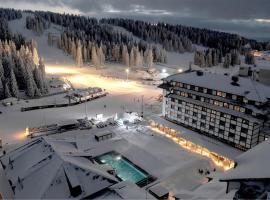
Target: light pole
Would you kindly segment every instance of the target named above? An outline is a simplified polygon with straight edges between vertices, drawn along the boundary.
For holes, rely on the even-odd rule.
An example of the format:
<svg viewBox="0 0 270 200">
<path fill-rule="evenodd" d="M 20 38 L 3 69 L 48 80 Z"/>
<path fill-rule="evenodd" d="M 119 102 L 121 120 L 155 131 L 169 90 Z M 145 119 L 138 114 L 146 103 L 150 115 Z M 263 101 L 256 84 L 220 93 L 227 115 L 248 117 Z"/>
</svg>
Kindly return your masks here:
<svg viewBox="0 0 270 200">
<path fill-rule="evenodd" d="M 126 80 L 128 81 L 129 69 L 128 67 L 125 71 L 126 71 L 127 76 Z"/>
</svg>

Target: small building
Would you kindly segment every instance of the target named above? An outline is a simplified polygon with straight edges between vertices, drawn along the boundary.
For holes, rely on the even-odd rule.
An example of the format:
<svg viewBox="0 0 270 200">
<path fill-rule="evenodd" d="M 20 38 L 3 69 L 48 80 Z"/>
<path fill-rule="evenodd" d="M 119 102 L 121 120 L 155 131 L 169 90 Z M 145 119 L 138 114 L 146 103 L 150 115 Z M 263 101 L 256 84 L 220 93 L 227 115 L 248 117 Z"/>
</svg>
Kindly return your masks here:
<svg viewBox="0 0 270 200">
<path fill-rule="evenodd" d="M 270 66 L 269 69 L 260 69 L 258 73 L 258 80 L 259 82 L 264 84 L 270 86 Z"/>
<path fill-rule="evenodd" d="M 264 142 L 249 150 L 238 157 L 235 160 L 236 163 L 235 168 L 227 172 L 220 180 L 222 182 L 226 182 L 227 186 L 226 193 L 228 193 L 233 190 L 236 190 L 235 197 L 237 199 L 262 199 L 267 196 L 270 191 L 270 164 L 269 159 L 270 145 L 270 141 L 268 140 Z"/>
<path fill-rule="evenodd" d="M 153 195 L 155 198 L 160 199 L 168 199 L 169 197 L 169 190 L 163 186 L 161 185 L 158 185 L 154 186 L 149 189 L 149 193 Z"/>
<path fill-rule="evenodd" d="M 239 76 L 244 77 L 252 76 L 253 70 L 252 72 L 251 66 L 243 65 L 244 66 L 240 66 L 239 71 Z"/>
<path fill-rule="evenodd" d="M 104 133 L 99 133 L 95 134 L 95 138 L 98 142 L 110 139 L 113 137 L 113 133 L 111 132 L 106 132 Z"/>
</svg>

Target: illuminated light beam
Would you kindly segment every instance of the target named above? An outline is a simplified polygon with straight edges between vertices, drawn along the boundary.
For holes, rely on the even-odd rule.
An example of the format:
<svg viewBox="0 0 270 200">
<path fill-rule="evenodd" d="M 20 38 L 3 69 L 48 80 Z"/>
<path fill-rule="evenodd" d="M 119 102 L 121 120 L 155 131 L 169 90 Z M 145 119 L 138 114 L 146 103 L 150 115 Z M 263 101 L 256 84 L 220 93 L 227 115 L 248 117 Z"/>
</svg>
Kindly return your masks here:
<svg viewBox="0 0 270 200">
<path fill-rule="evenodd" d="M 146 126 L 150 129 L 157 133 L 164 135 L 169 139 L 170 139 L 181 146 L 183 148 L 192 152 L 206 157 L 213 161 L 214 164 L 219 167 L 226 171 L 234 167 L 234 161 L 219 155 L 217 153 L 209 151 L 209 150 L 201 146 L 189 141 L 185 139 L 180 137 L 174 136 L 171 134 L 165 132 L 156 127 L 150 126 Z"/>
</svg>

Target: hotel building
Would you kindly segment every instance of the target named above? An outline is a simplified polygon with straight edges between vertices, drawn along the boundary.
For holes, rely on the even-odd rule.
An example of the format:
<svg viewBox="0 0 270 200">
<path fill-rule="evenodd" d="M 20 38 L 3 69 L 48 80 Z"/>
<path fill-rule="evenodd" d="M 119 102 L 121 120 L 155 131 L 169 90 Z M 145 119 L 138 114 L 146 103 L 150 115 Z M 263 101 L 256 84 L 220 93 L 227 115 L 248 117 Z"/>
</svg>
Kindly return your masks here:
<svg viewBox="0 0 270 200">
<path fill-rule="evenodd" d="M 170 121 L 214 138 L 238 148 L 244 150 L 250 149 L 259 143 L 267 139 L 267 132 L 269 132 L 269 124 L 268 119 L 270 111 L 269 105 L 270 101 L 270 88 L 251 79 L 239 77 L 214 74 L 197 71 L 189 71 L 182 73 L 173 75 L 163 79 L 163 83 L 159 87 L 163 89 L 163 108 L 162 113 L 164 118 Z"/>
</svg>

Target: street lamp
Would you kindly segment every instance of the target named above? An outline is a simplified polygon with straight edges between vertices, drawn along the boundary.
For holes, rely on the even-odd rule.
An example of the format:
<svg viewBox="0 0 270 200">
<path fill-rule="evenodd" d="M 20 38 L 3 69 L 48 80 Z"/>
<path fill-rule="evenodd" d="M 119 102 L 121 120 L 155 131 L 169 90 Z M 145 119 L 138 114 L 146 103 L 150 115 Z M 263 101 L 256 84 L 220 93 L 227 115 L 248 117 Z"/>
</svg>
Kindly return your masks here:
<svg viewBox="0 0 270 200">
<path fill-rule="evenodd" d="M 181 73 L 183 72 L 183 69 L 178 69 L 178 72 Z"/>
<path fill-rule="evenodd" d="M 125 71 L 126 71 L 127 76 L 127 80 L 128 82 L 129 69 L 128 67 Z"/>
<path fill-rule="evenodd" d="M 166 73 L 168 71 L 166 69 L 162 69 L 162 73 Z"/>
</svg>

